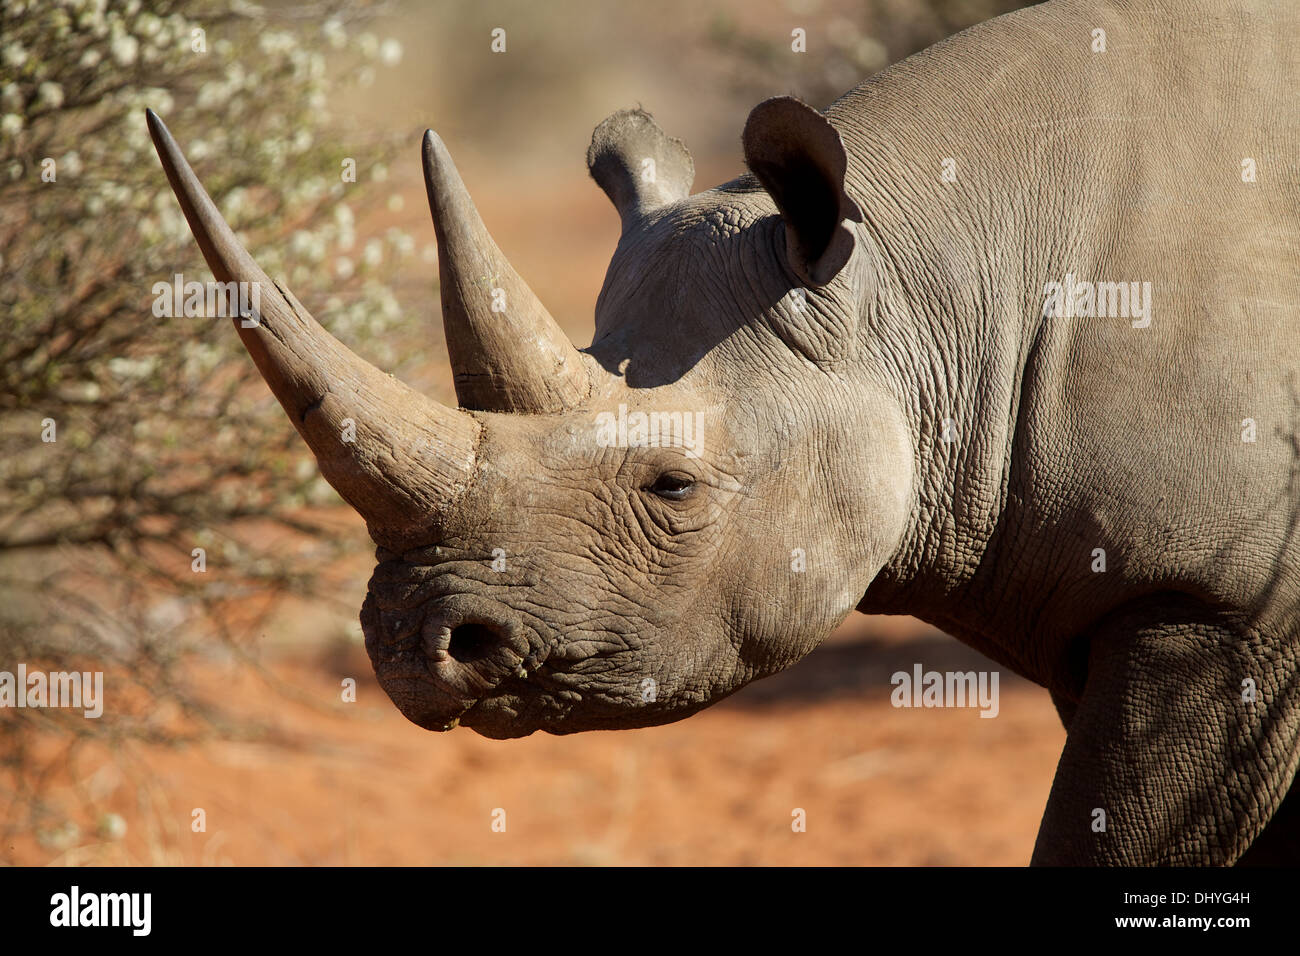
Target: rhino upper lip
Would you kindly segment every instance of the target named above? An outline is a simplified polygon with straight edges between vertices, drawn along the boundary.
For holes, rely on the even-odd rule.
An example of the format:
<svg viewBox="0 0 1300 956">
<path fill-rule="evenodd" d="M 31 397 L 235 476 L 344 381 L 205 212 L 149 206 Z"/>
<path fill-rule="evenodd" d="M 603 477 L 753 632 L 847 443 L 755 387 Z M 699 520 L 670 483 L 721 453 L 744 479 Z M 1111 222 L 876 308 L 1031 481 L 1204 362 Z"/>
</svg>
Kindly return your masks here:
<svg viewBox="0 0 1300 956">
<path fill-rule="evenodd" d="M 513 677 L 517 679 L 530 681 L 539 675 L 556 646 L 557 642 L 551 644 L 536 662 L 530 664 L 527 657 L 519 664 L 527 673 L 527 678 L 516 675 L 506 674 L 483 693 L 467 703 L 440 728 L 444 731 L 454 730 L 466 714 L 484 702 L 493 698 L 501 686 Z M 426 669 L 433 680 L 442 683 L 432 665 L 434 661 L 426 655 L 424 661 Z"/>
</svg>

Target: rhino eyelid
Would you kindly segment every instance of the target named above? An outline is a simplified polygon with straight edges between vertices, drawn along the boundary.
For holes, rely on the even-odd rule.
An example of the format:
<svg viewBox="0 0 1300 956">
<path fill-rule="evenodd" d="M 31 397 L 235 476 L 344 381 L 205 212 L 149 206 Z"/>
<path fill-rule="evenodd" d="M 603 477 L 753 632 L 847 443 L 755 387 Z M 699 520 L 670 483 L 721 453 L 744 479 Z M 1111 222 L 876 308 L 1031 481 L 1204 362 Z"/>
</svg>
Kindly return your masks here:
<svg viewBox="0 0 1300 956">
<path fill-rule="evenodd" d="M 667 500 L 680 501 L 690 496 L 695 491 L 695 481 L 693 477 L 683 472 L 666 472 L 659 475 L 654 482 L 646 486 L 645 490 Z"/>
</svg>

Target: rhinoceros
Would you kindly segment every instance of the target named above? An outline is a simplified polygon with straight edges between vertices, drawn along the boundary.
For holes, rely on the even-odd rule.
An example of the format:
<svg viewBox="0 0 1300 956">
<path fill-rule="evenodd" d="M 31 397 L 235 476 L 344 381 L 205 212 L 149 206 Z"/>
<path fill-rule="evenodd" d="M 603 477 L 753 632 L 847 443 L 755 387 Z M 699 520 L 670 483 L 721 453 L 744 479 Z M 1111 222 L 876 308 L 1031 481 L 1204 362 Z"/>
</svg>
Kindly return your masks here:
<svg viewBox="0 0 1300 956">
<path fill-rule="evenodd" d="M 228 228 L 157 115 L 147 119 L 172 188 L 217 279 L 255 283 L 262 307 L 235 324 L 253 360 L 337 492 L 364 517 L 378 552 L 360 619 L 378 681 L 404 715 L 431 731 L 463 725 L 489 737 L 640 727 L 679 720 L 808 654 L 852 610 L 920 616 L 1049 691 L 1068 734 L 1031 860 L 1037 864 L 1218 864 L 1296 858 L 1300 797 L 1284 802 L 1300 757 L 1297 531 L 1300 203 L 1300 7 L 1262 2 L 1052 2 L 989 21 L 884 70 L 820 111 L 788 95 L 760 102 L 742 129 L 747 175 L 694 195 L 692 157 L 641 109 L 618 112 L 596 128 L 586 162 L 621 217 L 621 235 L 596 305 L 593 344 L 577 350 L 490 238 L 440 137 L 425 133 L 422 159 L 438 245 L 443 320 L 459 409 L 442 406 L 371 366 L 321 328 L 285 285 L 267 278 Z"/>
</svg>

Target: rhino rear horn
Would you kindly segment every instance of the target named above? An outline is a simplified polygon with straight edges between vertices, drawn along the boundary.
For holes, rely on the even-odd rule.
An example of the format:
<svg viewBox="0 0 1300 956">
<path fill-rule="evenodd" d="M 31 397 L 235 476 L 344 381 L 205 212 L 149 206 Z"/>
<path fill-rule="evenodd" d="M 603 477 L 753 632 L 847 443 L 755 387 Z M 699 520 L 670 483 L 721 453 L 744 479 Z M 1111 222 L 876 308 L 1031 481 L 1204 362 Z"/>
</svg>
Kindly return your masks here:
<svg viewBox="0 0 1300 956">
<path fill-rule="evenodd" d="M 433 530 L 470 481 L 480 426 L 471 416 L 434 402 L 359 358 L 318 324 L 286 287 L 269 279 L 240 243 L 204 189 L 161 119 L 150 110 L 146 112 L 150 132 L 168 179 L 207 262 L 218 281 L 247 283 L 257 312 L 233 316 L 238 333 L 261 374 L 316 457 L 326 480 L 366 519 L 372 535 L 380 543 L 399 541 L 414 533 Z"/>
<path fill-rule="evenodd" d="M 583 358 L 543 305 L 509 263 L 488 232 L 442 140 L 430 129 L 424 136 L 423 158 L 426 187 L 437 238 L 444 328 L 459 402 L 466 408 L 510 412 L 558 412 L 578 405 L 591 390 Z"/>
<path fill-rule="evenodd" d="M 785 222 L 787 259 L 792 270 L 804 283 L 818 288 L 830 282 L 849 261 L 855 246 L 854 234 L 844 223 L 863 221 L 862 211 L 845 190 L 847 156 L 839 133 L 823 114 L 791 96 L 771 98 L 757 105 L 749 116 L 742 137 L 747 165 L 775 202 Z"/>
<path fill-rule="evenodd" d="M 586 159 L 590 174 L 614 204 L 620 215 L 624 233 L 652 210 L 688 198 L 694 177 L 693 159 L 681 141 L 667 136 L 648 112 L 636 109 L 619 111 L 606 119 L 594 131 Z"/>
</svg>

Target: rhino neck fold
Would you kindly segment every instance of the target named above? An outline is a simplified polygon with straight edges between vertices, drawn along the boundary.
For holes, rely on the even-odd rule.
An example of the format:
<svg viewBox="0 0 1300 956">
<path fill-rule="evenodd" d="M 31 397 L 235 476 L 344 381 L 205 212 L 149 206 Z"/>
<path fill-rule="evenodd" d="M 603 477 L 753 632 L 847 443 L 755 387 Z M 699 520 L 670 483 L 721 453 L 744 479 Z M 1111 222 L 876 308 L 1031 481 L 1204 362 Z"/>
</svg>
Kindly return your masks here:
<svg viewBox="0 0 1300 956">
<path fill-rule="evenodd" d="M 1021 188 L 1010 181 L 1024 170 L 1002 170 L 994 160 L 962 151 L 955 184 L 943 182 L 938 161 L 950 147 L 934 133 L 968 121 L 959 116 L 889 113 L 874 108 L 871 82 L 838 103 L 843 113 L 832 112 L 850 154 L 849 184 L 866 215 L 861 234 L 878 260 L 875 299 L 865 304 L 864 362 L 879 369 L 905 415 L 916 453 L 916 504 L 900 548 L 874 580 L 858 607 L 866 613 L 910 613 L 964 637 L 972 645 L 993 649 L 984 637 L 996 624 L 999 574 L 990 555 L 1006 532 L 1005 517 L 1012 494 L 1012 451 L 1026 442 L 1024 413 L 1044 341 L 1040 291 L 1034 274 L 1049 271 L 1048 254 L 1033 242 L 1039 226 L 1027 221 Z M 904 79 L 884 79 L 883 86 L 899 85 Z M 966 186 L 962 175 L 981 184 Z"/>
</svg>

